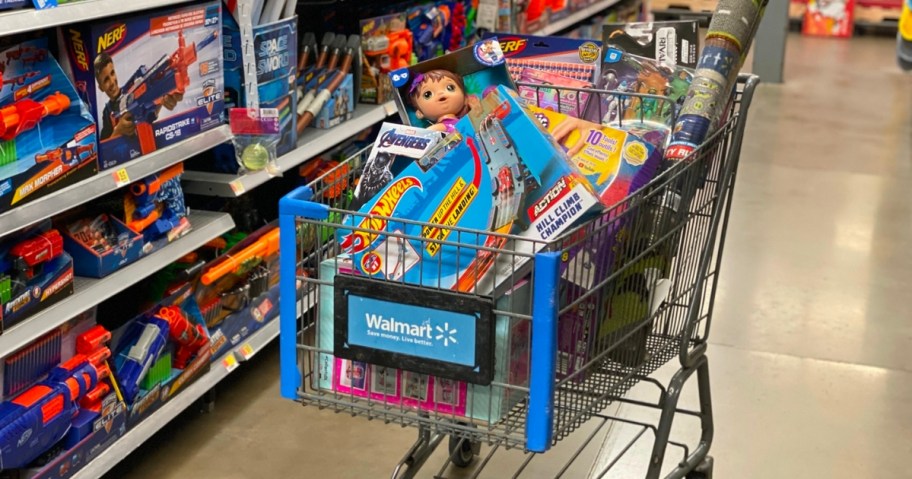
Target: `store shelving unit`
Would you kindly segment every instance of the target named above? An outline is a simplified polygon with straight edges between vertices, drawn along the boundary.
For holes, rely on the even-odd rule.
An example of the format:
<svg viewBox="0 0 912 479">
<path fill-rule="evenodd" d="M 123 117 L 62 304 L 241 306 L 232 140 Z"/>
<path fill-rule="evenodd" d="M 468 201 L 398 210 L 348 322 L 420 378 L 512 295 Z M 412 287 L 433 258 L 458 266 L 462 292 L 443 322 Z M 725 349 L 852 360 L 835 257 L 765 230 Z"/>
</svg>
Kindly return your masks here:
<svg viewBox="0 0 912 479">
<path fill-rule="evenodd" d="M 359 131 L 384 120 L 397 111 L 393 101 L 380 105 L 371 105 L 361 104 L 357 105 L 352 119 L 335 128 L 327 130 L 309 129 L 302 135 L 298 142 L 298 148 L 277 159 L 278 170 L 283 173 L 299 165 L 321 153 L 338 145 Z M 182 177 L 185 193 L 222 197 L 238 197 L 272 179 L 269 173 L 261 171 L 240 175 L 193 171 L 187 171 Z"/>
<path fill-rule="evenodd" d="M 235 226 L 229 214 L 203 211 L 192 211 L 189 218 L 193 229 L 187 234 L 161 249 L 103 278 L 75 277 L 75 293 L 66 298 L 5 331 L 0 336 L 0 352 L 14 351 L 26 345 L 33 340 L 61 325 L 83 312 L 112 297 L 123 290 L 167 266 L 188 253 L 200 247 L 213 238 L 230 230 Z"/>
<path fill-rule="evenodd" d="M 79 2 L 68 4 L 45 10 L 37 10 L 29 8 L 11 10 L 0 14 L 0 35 L 9 35 L 63 25 L 112 16 L 122 15 L 145 10 L 189 2 L 191 0 L 84 0 Z"/>
<path fill-rule="evenodd" d="M 237 368 L 242 360 L 248 359 L 261 350 L 279 335 L 279 322 L 276 318 L 252 335 L 247 340 L 212 363 L 210 370 L 172 398 L 159 409 L 128 432 L 72 477 L 80 479 L 95 479 L 100 477 L 116 465 L 124 458 L 176 417 Z"/>
<path fill-rule="evenodd" d="M 53 193 L 20 206 L 0 215 L 0 225 L 3 225 L 3 233 L 12 232 L 50 217 L 67 209 L 80 205 L 124 186 L 130 182 L 138 180 L 185 160 L 194 155 L 227 141 L 230 137 L 229 126 L 221 126 L 202 133 L 185 141 L 162 149 L 127 163 L 118 168 L 102 171 L 92 177 Z M 128 181 L 121 180 L 123 173 L 127 175 Z"/>
<path fill-rule="evenodd" d="M 555 21 L 550 23 L 546 26 L 535 33 L 535 35 L 548 36 L 566 30 L 575 25 L 613 6 L 622 0 L 601 0 L 560 20 Z"/>
</svg>

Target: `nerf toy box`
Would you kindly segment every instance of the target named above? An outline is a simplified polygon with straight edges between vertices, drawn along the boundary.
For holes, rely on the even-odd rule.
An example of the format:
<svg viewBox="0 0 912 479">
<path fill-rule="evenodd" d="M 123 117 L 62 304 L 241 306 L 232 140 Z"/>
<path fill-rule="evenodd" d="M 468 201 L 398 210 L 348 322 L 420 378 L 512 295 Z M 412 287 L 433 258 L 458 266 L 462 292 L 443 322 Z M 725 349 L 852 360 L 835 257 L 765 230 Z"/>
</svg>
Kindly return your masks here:
<svg viewBox="0 0 912 479">
<path fill-rule="evenodd" d="M 400 13 L 378 17 L 365 19 L 360 22 L 361 29 L 362 71 L 360 86 L 360 101 L 364 103 L 379 104 L 392 100 L 392 85 L 388 74 L 392 71 L 407 67 L 412 62 L 413 36 L 411 31 L 407 27 L 406 13 Z"/>
<path fill-rule="evenodd" d="M 699 23 L 694 20 L 683 20 L 679 21 L 644 22 L 634 23 L 608 24 L 603 26 L 602 37 L 604 46 L 614 48 L 633 55 L 655 59 L 658 63 L 669 67 L 682 66 L 690 68 L 696 68 L 700 47 Z"/>
<path fill-rule="evenodd" d="M 185 285 L 172 295 L 166 298 L 144 313 L 112 329 L 112 358 L 110 363 L 127 407 L 127 427 L 131 428 L 160 407 L 209 368 L 211 355 L 209 335 L 199 309 L 193 297 L 190 285 Z"/>
<path fill-rule="evenodd" d="M 296 147 L 297 137 L 295 126 L 296 117 L 294 113 L 297 99 L 294 84 L 296 75 L 298 38 L 297 29 L 297 18 L 295 17 L 268 24 L 255 26 L 253 30 L 254 40 L 254 52 L 257 69 L 257 79 L 260 107 L 277 109 L 279 116 L 281 138 L 276 147 L 276 154 L 283 155 Z M 224 15 L 223 40 L 225 63 L 225 98 L 226 108 L 247 106 L 244 80 L 242 43 L 239 28 L 233 16 Z M 225 161 L 231 164 L 233 174 L 237 171 L 237 164 L 232 147 L 227 145 L 217 151 L 226 155 Z"/>
<path fill-rule="evenodd" d="M 2 239 L 0 243 L 0 322 L 4 330 L 72 294 L 74 276 L 72 259 L 64 250 L 64 240 L 59 231 L 45 224 Z"/>
<path fill-rule="evenodd" d="M 278 247 L 279 231 L 275 224 L 270 224 L 254 232 L 203 267 L 200 282 L 196 289 L 195 297 L 212 339 L 211 344 L 212 357 L 216 359 L 279 315 L 278 267 Z"/>
<path fill-rule="evenodd" d="M 453 33 L 451 22 L 453 18 L 453 2 L 443 1 L 420 5 L 410 8 L 407 13 L 408 25 L 414 39 L 414 52 L 418 62 L 429 60 L 443 55 L 451 49 L 451 40 Z"/>
<path fill-rule="evenodd" d="M 0 50 L 0 57 L 6 61 L 0 65 L 0 118 L 3 126 L 0 130 L 0 213 L 80 181 L 97 173 L 96 132 L 92 118 L 67 76 L 49 53 L 47 39 L 33 39 Z"/>
<path fill-rule="evenodd" d="M 505 65 L 503 53 L 497 39 L 490 38 L 440 57 L 391 72 L 390 77 L 397 94 L 396 99 L 398 110 L 404 124 L 451 132 L 454 124 L 476 105 L 482 96 L 499 85 L 514 86 Z"/>
<path fill-rule="evenodd" d="M 26 0 L 0 0 L 0 10 L 5 10 L 9 9 L 20 8 L 28 5 L 30 1 Z"/>
<path fill-rule="evenodd" d="M 594 124 L 582 130 L 574 130 L 560 143 L 565 149 L 574 153 L 570 159 L 586 177 L 597 192 L 602 203 L 607 207 L 613 206 L 634 191 L 645 185 L 654 177 L 657 167 L 661 163 L 663 150 L 629 132 L 608 126 Z M 560 129 L 564 122 L 573 121 L 569 116 L 541 108 L 529 107 L 546 130 L 551 133 Z"/>
<path fill-rule="evenodd" d="M 183 164 L 178 164 L 137 181 L 124 193 L 123 210 L 124 222 L 130 230 L 142 234 L 142 254 L 150 254 L 166 246 L 176 239 L 188 233 L 192 227 L 188 217 L 188 211 L 180 181 L 180 176 L 183 172 Z"/>
<path fill-rule="evenodd" d="M 81 276 L 101 278 L 139 259 L 143 253 L 143 236 L 127 227 L 123 222 L 110 215 L 103 214 L 93 218 L 84 218 L 67 226 L 64 235 L 64 248 L 73 258 L 75 274 Z"/>
<path fill-rule="evenodd" d="M 99 127 L 99 160 L 101 169 L 107 169 L 173 144 L 222 123 L 224 77 L 221 44 L 221 2 L 211 1 L 187 7 L 162 9 L 122 18 L 67 27 L 63 32 L 71 70 L 78 90 L 87 101 Z"/>
</svg>

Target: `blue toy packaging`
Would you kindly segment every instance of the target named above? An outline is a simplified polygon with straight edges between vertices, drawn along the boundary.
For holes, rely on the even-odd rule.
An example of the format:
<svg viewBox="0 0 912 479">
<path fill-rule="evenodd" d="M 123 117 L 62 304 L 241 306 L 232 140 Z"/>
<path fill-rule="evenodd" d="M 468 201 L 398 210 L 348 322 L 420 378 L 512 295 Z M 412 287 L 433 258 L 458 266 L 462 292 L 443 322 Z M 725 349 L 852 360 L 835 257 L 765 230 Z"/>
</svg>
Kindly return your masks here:
<svg viewBox="0 0 912 479">
<path fill-rule="evenodd" d="M 64 248 L 73 257 L 75 273 L 80 276 L 100 278 L 112 273 L 140 258 L 143 254 L 143 235 L 132 230 L 114 216 L 103 214 L 97 217 L 78 220 L 67 226 L 64 236 Z"/>
<path fill-rule="evenodd" d="M 296 148 L 297 137 L 294 111 L 297 100 L 295 85 L 298 37 L 297 32 L 297 18 L 291 18 L 270 24 L 255 26 L 253 30 L 254 40 L 254 52 L 257 68 L 257 78 L 260 107 L 277 110 L 279 117 L 280 138 L 276 146 L 276 155 L 282 155 Z M 224 16 L 223 39 L 225 63 L 225 109 L 246 106 L 241 38 L 239 27 L 231 15 Z M 216 150 L 221 164 L 219 169 L 231 173 L 236 173 L 238 166 L 233 149 L 226 145 Z"/>
<path fill-rule="evenodd" d="M 68 27 L 63 31 L 69 62 L 77 88 L 87 101 L 99 127 L 99 161 L 101 169 L 111 168 L 173 144 L 222 123 L 224 78 L 221 36 L 221 2 L 210 1 L 198 5 L 157 10 L 127 17 Z"/>
<path fill-rule="evenodd" d="M 66 75 L 48 51 L 47 39 L 34 39 L 10 46 L 0 52 L 0 57 L 6 61 L 0 64 L 0 183 L 0 213 L 80 181 L 97 173 L 96 128 L 91 116 Z"/>
<path fill-rule="evenodd" d="M 9 9 L 20 8 L 28 5 L 30 1 L 26 0 L 0 0 L 0 10 L 5 10 Z M 34 1 L 40 1 L 36 0 Z"/>
<path fill-rule="evenodd" d="M 499 44 L 495 38 L 489 38 L 470 46 L 431 60 L 391 72 L 390 76 L 397 94 L 396 99 L 398 109 L 404 124 L 452 132 L 454 123 L 468 111 L 489 91 L 498 85 L 505 85 L 512 88 L 513 84 L 504 62 L 504 57 Z M 437 106 L 425 107 L 423 112 L 418 106 L 423 99 L 418 97 L 438 88 L 452 88 L 443 94 L 451 97 Z"/>
<path fill-rule="evenodd" d="M 319 129 L 326 129 L 334 127 L 352 118 L 355 106 L 355 97 L 353 85 L 353 76 L 350 72 L 345 77 L 323 106 L 314 121 L 313 126 Z"/>
<path fill-rule="evenodd" d="M 408 26 L 412 33 L 414 44 L 413 50 L 418 62 L 426 61 L 443 55 L 450 50 L 450 41 L 453 33 L 450 27 L 454 7 L 453 2 L 440 1 L 426 5 L 415 6 L 407 12 Z"/>
<path fill-rule="evenodd" d="M 72 258 L 64 251 L 62 235 L 55 229 L 50 228 L 49 222 L 45 222 L 35 227 L 25 230 L 13 236 L 9 236 L 0 241 L 0 322 L 4 330 L 72 294 L 74 277 Z"/>
<path fill-rule="evenodd" d="M 111 367 L 128 408 L 127 425 L 130 429 L 158 408 L 209 368 L 211 355 L 209 335 L 197 304 L 193 298 L 191 286 L 187 285 L 152 308 L 113 331 Z"/>
</svg>

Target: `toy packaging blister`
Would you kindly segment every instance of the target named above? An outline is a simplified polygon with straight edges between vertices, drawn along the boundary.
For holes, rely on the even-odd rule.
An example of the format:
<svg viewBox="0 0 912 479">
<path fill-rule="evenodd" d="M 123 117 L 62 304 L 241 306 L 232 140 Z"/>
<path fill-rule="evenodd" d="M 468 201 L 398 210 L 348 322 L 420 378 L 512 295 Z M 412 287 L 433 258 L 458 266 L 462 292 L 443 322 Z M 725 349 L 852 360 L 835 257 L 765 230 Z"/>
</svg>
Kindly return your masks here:
<svg viewBox="0 0 912 479">
<path fill-rule="evenodd" d="M 211 355 L 209 334 L 198 306 L 192 295 L 191 285 L 186 285 L 142 314 L 113 330 L 111 367 L 128 408 L 127 424 L 130 429 L 157 409 L 208 369 Z"/>
<path fill-rule="evenodd" d="M 360 90 L 360 103 L 380 104 L 391 100 L 392 86 L 388 74 L 392 71 L 407 67 L 411 62 L 413 47 L 413 32 L 407 28 L 407 20 L 405 12 L 361 20 L 361 52 L 363 57 Z"/>
<path fill-rule="evenodd" d="M 366 162 L 360 179 L 354 190 L 352 201 L 347 207 L 352 210 L 357 210 L 364 204 L 374 198 L 376 194 L 399 174 L 408 164 L 424 157 L 435 147 L 442 137 L 442 133 L 420 128 L 384 122 L 381 126 L 377 138 Z"/>
<path fill-rule="evenodd" d="M 179 176 L 183 173 L 183 164 L 179 163 L 164 170 L 136 181 L 125 191 L 123 204 L 124 222 L 129 229 L 143 236 L 143 254 L 149 254 L 160 249 L 186 234 L 192 229 Z"/>
<path fill-rule="evenodd" d="M 37 226 L 3 238 L 0 242 L 0 322 L 4 330 L 63 299 L 72 294 L 74 281 L 73 260 L 64 250 L 62 236 L 58 230 L 50 228 L 49 222 L 45 222 Z"/>
<path fill-rule="evenodd" d="M 223 50 L 221 41 L 221 2 L 211 1 L 187 7 L 161 9 L 126 17 L 67 27 L 63 32 L 70 66 L 78 89 L 87 101 L 99 127 L 99 161 L 101 169 L 111 168 L 176 143 L 222 123 L 223 101 Z"/>
<path fill-rule="evenodd" d="M 607 207 L 612 207 L 628 195 L 646 184 L 653 178 L 662 158 L 664 150 L 630 132 L 599 124 L 599 128 L 590 128 L 570 133 L 560 144 L 568 150 L 579 150 L 570 159 L 586 177 L 597 192 L 602 203 Z M 529 107 L 547 131 L 552 133 L 567 121 L 574 121 L 569 116 L 541 108 Z"/>
<path fill-rule="evenodd" d="M 671 67 L 680 66 L 691 68 L 696 68 L 700 47 L 699 23 L 693 20 L 646 22 L 635 23 L 607 24 L 603 26 L 602 35 L 602 44 L 606 47 L 614 48 L 633 55 L 654 59 L 660 64 Z"/>
<path fill-rule="evenodd" d="M 275 109 L 261 108 L 258 112 L 249 108 L 234 108 L 229 111 L 230 127 L 233 134 L 232 143 L 234 147 L 234 154 L 241 173 L 253 172 L 263 170 L 273 176 L 279 176 L 280 172 L 276 163 L 278 156 L 277 149 L 282 135 L 280 123 L 280 112 Z"/>
<path fill-rule="evenodd" d="M 489 38 L 470 46 L 440 57 L 405 68 L 393 71 L 390 75 L 393 85 L 396 90 L 396 102 L 403 124 L 422 127 L 431 127 L 434 123 L 421 117 L 413 101 L 413 93 L 419 93 L 419 89 L 426 83 L 433 84 L 449 81 L 445 79 L 435 80 L 438 73 L 443 72 L 451 79 L 456 78 L 455 82 L 467 106 L 471 106 L 472 102 L 479 99 L 497 85 L 514 86 L 505 65 L 503 53 L 499 44 L 495 38 Z"/>
<path fill-rule="evenodd" d="M 280 156 L 296 148 L 297 136 L 295 122 L 294 106 L 297 100 L 295 88 L 298 38 L 297 29 L 297 18 L 290 18 L 269 24 L 255 26 L 253 30 L 254 42 L 254 55 L 257 68 L 257 77 L 259 104 L 260 108 L 274 110 L 278 113 L 280 137 L 276 145 L 276 154 Z M 224 19 L 223 34 L 225 73 L 225 109 L 247 106 L 246 89 L 244 82 L 242 41 L 238 24 L 231 15 L 225 15 Z M 233 173 L 238 170 L 232 154 L 225 170 Z"/>
<path fill-rule="evenodd" d="M 590 101 L 586 117 L 591 120 L 611 125 L 619 125 L 625 120 L 662 124 L 670 128 L 676 110 L 686 94 L 693 80 L 693 70 L 679 66 L 669 67 L 652 59 L 629 54 L 613 48 L 605 48 L 600 80 L 596 86 L 600 89 L 621 92 L 629 92 L 665 96 L 669 100 L 611 95 L 603 95 Z"/>
<path fill-rule="evenodd" d="M 0 117 L 4 121 L 0 132 L 0 213 L 80 181 L 97 173 L 96 128 L 91 116 L 69 79 L 49 52 L 47 39 L 34 39 L 10 46 L 0 52 L 0 56 L 5 62 L 0 64 Z"/>
<path fill-rule="evenodd" d="M 568 114 L 574 117 L 581 117 L 589 100 L 590 93 L 573 89 L 590 89 L 594 87 L 594 83 L 560 76 L 556 74 L 530 68 L 522 68 L 518 82 L 542 85 L 537 87 L 532 87 L 522 84 L 518 85 L 520 96 L 526 101 L 528 105 Z"/>
<path fill-rule="evenodd" d="M 248 235 L 214 260 L 203 266 L 201 277 L 194 294 L 211 336 L 211 348 L 213 357 L 218 357 L 258 330 L 278 315 L 279 305 L 278 276 L 278 228 L 274 223 L 265 226 Z"/>
</svg>

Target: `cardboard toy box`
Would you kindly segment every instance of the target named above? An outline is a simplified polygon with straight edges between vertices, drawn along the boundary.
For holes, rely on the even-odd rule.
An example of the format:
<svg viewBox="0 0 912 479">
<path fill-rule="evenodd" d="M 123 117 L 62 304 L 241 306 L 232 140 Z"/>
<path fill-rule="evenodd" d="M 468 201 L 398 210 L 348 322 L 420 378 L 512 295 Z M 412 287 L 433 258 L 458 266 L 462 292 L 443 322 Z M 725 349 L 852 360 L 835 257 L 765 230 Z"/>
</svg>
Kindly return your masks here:
<svg viewBox="0 0 912 479">
<path fill-rule="evenodd" d="M 4 330 L 63 299 L 72 294 L 74 277 L 72 258 L 64 251 L 62 235 L 56 229 L 50 229 L 47 223 L 5 238 L 0 243 L 0 321 Z"/>
<path fill-rule="evenodd" d="M 700 50 L 699 22 L 692 20 L 607 24 L 603 26 L 602 35 L 602 44 L 607 47 L 615 48 L 630 54 L 654 59 L 659 63 L 670 67 L 681 66 L 691 68 L 696 68 Z"/>
<path fill-rule="evenodd" d="M 363 59 L 360 86 L 359 99 L 361 103 L 382 104 L 392 99 L 392 87 L 389 76 L 390 71 L 397 70 L 406 66 L 411 62 L 413 46 L 413 34 L 407 27 L 406 13 L 398 13 L 361 20 L 361 54 Z"/>
<path fill-rule="evenodd" d="M 323 106 L 319 113 L 315 118 L 313 126 L 318 129 L 329 129 L 351 119 L 353 115 L 355 107 L 355 96 L 353 86 L 353 74 L 348 74 Z"/>
<path fill-rule="evenodd" d="M 72 477 L 84 467 L 122 437 L 126 431 L 126 407 L 112 391 L 103 401 L 101 415 L 81 426 L 92 431 L 77 443 L 70 445 L 43 466 L 24 470 L 21 476 L 25 479 L 66 479 Z M 79 424 L 83 419 L 78 416 L 74 420 L 74 425 Z"/>
<path fill-rule="evenodd" d="M 131 428 L 147 417 L 209 369 L 211 356 L 209 334 L 199 309 L 192 295 L 192 289 L 187 285 L 142 314 L 113 330 L 111 366 L 127 406 L 127 428 Z M 185 321 L 167 322 L 167 328 L 163 323 L 163 308 L 178 307 Z M 177 344 L 172 333 L 177 335 L 181 331 L 186 331 L 180 336 L 187 344 Z"/>
<path fill-rule="evenodd" d="M 202 271 L 201 281 L 194 294 L 207 327 L 210 332 L 212 357 L 217 358 L 263 327 L 267 323 L 277 317 L 279 310 L 279 299 L 278 230 L 275 224 L 270 224 L 251 234 L 204 267 Z"/>
<path fill-rule="evenodd" d="M 101 169 L 108 169 L 176 143 L 222 123 L 224 78 L 221 41 L 221 2 L 210 1 L 201 4 L 176 8 L 161 9 L 121 18 L 71 26 L 64 29 L 63 34 L 71 68 L 77 88 L 87 101 L 99 127 L 99 161 Z"/>
<path fill-rule="evenodd" d="M 143 255 L 143 236 L 131 230 L 122 222 L 113 216 L 103 215 L 93 219 L 85 219 L 68 225 L 64 234 L 64 247 L 73 259 L 76 275 L 99 278 L 104 277 L 137 260 Z"/>
<path fill-rule="evenodd" d="M 97 173 L 96 129 L 93 120 L 69 79 L 49 52 L 47 39 L 33 39 L 0 50 L 0 59 L 5 60 L 0 71 L 0 114 L 4 119 L 4 127 L 0 135 L 0 213 L 71 185 Z"/>
<path fill-rule="evenodd" d="M 295 107 L 297 100 L 295 87 L 298 37 L 297 30 L 297 16 L 269 24 L 256 26 L 253 30 L 254 40 L 254 52 L 257 68 L 257 78 L 260 107 L 277 109 L 279 116 L 281 137 L 276 148 L 277 155 L 282 155 L 296 148 L 297 141 Z M 223 39 L 225 62 L 225 94 L 226 108 L 246 106 L 242 48 L 239 28 L 232 15 L 224 15 Z M 228 146 L 220 154 L 230 154 L 230 162 L 237 166 L 233 148 Z"/>
</svg>

